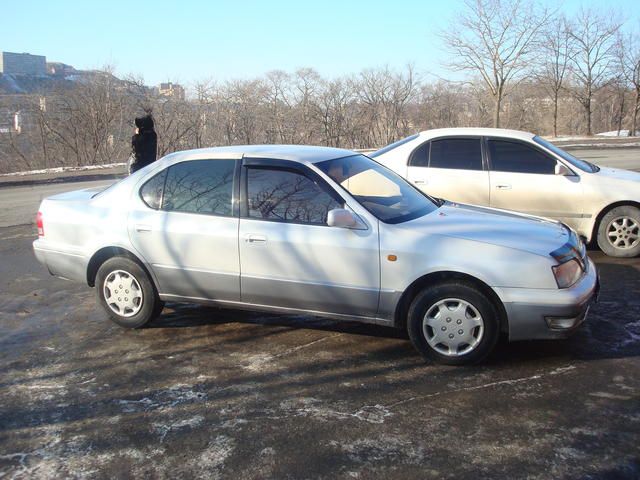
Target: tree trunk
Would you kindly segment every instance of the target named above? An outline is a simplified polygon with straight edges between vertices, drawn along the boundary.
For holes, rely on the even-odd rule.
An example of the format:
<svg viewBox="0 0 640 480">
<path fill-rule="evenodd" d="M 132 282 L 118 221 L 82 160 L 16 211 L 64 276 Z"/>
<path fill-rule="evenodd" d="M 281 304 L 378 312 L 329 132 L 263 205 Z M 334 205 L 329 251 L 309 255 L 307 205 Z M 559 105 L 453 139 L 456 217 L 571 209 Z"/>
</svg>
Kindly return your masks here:
<svg viewBox="0 0 640 480">
<path fill-rule="evenodd" d="M 558 91 L 556 91 L 554 97 L 553 121 L 553 136 L 557 138 L 557 127 L 558 107 Z"/>
<path fill-rule="evenodd" d="M 498 92 L 495 97 L 494 123 L 494 128 L 500 128 L 500 115 L 502 95 L 501 92 Z"/>
<path fill-rule="evenodd" d="M 586 117 L 587 129 L 587 136 L 592 136 L 592 122 L 591 101 L 591 97 L 587 98 L 584 104 Z"/>
<path fill-rule="evenodd" d="M 628 133 L 629 136 L 635 136 L 637 131 L 637 119 L 638 113 L 640 109 L 640 89 L 636 89 L 635 96 L 634 107 L 632 113 L 632 125 L 630 130 Z"/>
</svg>

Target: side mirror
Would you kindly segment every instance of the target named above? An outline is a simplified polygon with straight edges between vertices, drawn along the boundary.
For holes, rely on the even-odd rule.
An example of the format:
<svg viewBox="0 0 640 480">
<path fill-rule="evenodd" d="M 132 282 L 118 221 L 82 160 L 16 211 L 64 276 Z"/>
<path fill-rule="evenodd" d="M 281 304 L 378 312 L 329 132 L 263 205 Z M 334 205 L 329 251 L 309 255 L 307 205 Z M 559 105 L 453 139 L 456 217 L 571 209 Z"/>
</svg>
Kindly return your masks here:
<svg viewBox="0 0 640 480">
<path fill-rule="evenodd" d="M 333 209 L 328 212 L 327 220 L 327 224 L 332 227 L 360 230 L 366 230 L 367 227 L 359 217 L 349 210 L 341 208 Z"/>
<path fill-rule="evenodd" d="M 557 162 L 555 166 L 555 175 L 569 176 L 573 175 L 573 174 L 570 169 L 563 164 L 558 162 Z"/>
</svg>

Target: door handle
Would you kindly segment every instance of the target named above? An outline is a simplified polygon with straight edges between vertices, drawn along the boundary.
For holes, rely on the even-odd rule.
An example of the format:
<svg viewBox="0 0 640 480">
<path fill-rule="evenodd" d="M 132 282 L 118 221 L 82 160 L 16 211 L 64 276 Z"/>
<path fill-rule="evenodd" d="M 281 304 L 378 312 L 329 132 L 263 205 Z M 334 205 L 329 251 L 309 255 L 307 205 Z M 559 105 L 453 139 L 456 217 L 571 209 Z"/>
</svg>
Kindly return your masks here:
<svg viewBox="0 0 640 480">
<path fill-rule="evenodd" d="M 267 239 L 265 236 L 250 234 L 249 234 L 245 236 L 245 240 L 247 243 L 254 244 L 262 244 L 266 243 Z"/>
<path fill-rule="evenodd" d="M 414 183 L 414 184 L 418 185 L 416 184 L 425 184 L 428 182 L 425 180 L 415 180 Z"/>
<path fill-rule="evenodd" d="M 148 225 L 138 224 L 134 226 L 136 231 L 141 233 L 146 232 L 151 232 L 151 226 Z"/>
<path fill-rule="evenodd" d="M 496 189 L 503 190 L 508 190 L 512 188 L 513 187 L 509 184 L 498 184 L 497 186 L 496 184 Z"/>
</svg>

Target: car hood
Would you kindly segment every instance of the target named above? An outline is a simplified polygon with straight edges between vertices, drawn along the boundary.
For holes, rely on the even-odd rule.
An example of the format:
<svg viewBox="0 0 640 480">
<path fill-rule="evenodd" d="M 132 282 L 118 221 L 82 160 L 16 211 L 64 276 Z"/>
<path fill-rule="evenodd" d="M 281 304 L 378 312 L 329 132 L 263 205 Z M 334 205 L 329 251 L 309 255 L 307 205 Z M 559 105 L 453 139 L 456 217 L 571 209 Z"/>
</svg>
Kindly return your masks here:
<svg viewBox="0 0 640 480">
<path fill-rule="evenodd" d="M 632 171 L 627 170 L 610 168 L 606 167 L 598 167 L 601 169 L 593 174 L 600 177 L 605 177 L 611 179 L 638 182 L 640 183 L 640 173 Z"/>
<path fill-rule="evenodd" d="M 485 243 L 528 252 L 543 256 L 547 256 L 570 241 L 570 230 L 562 224 L 556 221 L 509 211 L 447 202 L 433 213 L 403 224 L 410 228 L 416 229 L 429 234 L 434 234 Z"/>
</svg>

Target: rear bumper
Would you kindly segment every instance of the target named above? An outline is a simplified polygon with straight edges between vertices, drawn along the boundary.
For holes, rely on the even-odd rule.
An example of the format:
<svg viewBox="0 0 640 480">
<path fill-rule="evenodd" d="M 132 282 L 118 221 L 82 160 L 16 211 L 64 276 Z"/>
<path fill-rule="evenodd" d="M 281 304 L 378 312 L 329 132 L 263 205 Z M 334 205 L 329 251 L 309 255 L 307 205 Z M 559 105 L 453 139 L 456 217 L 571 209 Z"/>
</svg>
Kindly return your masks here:
<svg viewBox="0 0 640 480">
<path fill-rule="evenodd" d="M 67 251 L 50 245 L 41 238 L 33 242 L 33 248 L 36 259 L 46 267 L 51 275 L 70 280 L 82 282 L 86 282 L 87 268 L 87 260 L 85 256 L 76 251 Z"/>
<path fill-rule="evenodd" d="M 536 339 L 554 339 L 565 338 L 572 334 L 586 319 L 590 305 L 597 300 L 599 289 L 599 281 L 597 271 L 593 263 L 589 258 L 587 271 L 580 281 L 570 288 L 566 289 L 523 289 L 501 288 L 496 290 L 503 301 L 507 315 L 510 341 Z"/>
</svg>

